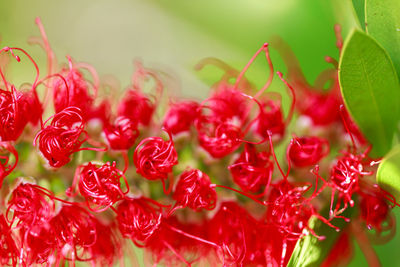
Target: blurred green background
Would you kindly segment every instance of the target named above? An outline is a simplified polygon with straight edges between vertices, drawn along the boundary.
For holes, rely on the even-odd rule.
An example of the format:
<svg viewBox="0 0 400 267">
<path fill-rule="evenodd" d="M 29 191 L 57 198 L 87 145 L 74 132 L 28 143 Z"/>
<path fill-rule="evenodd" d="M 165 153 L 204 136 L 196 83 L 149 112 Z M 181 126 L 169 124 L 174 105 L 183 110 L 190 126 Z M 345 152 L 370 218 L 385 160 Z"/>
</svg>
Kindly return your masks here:
<svg viewBox="0 0 400 267">
<path fill-rule="evenodd" d="M 200 98 L 206 96 L 210 85 L 218 79 L 221 74 L 215 67 L 208 67 L 199 73 L 194 71 L 193 66 L 201 59 L 207 57 L 216 57 L 239 69 L 244 66 L 257 49 L 275 35 L 279 35 L 290 45 L 297 56 L 308 79 L 312 83 L 320 72 L 329 66 L 324 60 L 324 56 L 329 55 L 338 58 L 333 29 L 334 23 L 341 23 L 344 35 L 356 24 L 350 0 L 157 0 L 100 0 L 84 1 L 80 0 L 58 1 L 37 0 L 33 1 L 15 0 L 11 1 L 0 1 L 0 35 L 2 39 L 2 46 L 16 46 L 26 49 L 38 62 L 44 74 L 46 59 L 43 50 L 37 46 L 30 46 L 25 42 L 29 36 L 40 35 L 34 21 L 35 17 L 40 16 L 47 32 L 50 43 L 60 62 L 65 62 L 65 55 L 71 55 L 75 60 L 88 62 L 96 68 L 100 75 L 113 74 L 121 83 L 121 88 L 128 86 L 133 68 L 133 59 L 142 59 L 145 66 L 149 66 L 166 72 L 171 76 L 174 94 Z M 400 235 L 386 245 L 375 247 L 384 266 L 400 266 L 400 257 L 393 257 L 400 248 Z M 10 76 L 16 84 L 33 80 L 34 74 L 32 66 L 26 60 L 19 64 L 13 64 Z M 250 71 L 249 78 L 259 86 L 267 80 L 268 70 L 265 60 L 261 56 Z M 276 69 L 285 73 L 286 68 L 276 51 L 271 50 L 271 55 Z M 350 266 L 366 266 L 367 263 L 356 245 L 357 253 Z M 279 82 L 272 85 L 277 90 L 282 90 L 282 84 Z M 398 222 L 400 222 L 399 209 L 397 209 Z"/>
</svg>

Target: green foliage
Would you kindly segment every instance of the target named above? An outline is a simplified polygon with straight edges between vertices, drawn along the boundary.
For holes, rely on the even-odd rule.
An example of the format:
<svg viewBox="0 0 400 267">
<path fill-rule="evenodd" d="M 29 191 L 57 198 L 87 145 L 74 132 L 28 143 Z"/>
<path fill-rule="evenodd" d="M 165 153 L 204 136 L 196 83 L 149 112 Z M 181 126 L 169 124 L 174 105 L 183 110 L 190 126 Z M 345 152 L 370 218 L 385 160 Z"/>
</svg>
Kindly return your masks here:
<svg viewBox="0 0 400 267">
<path fill-rule="evenodd" d="M 385 50 L 373 39 L 361 31 L 354 30 L 345 43 L 344 48 L 340 61 L 339 77 L 342 94 L 346 105 L 352 116 L 366 137 L 373 146 L 372 156 L 384 156 L 391 148 L 394 135 L 396 130 L 396 126 L 399 119 L 400 93 L 400 88 L 398 79 L 395 70 L 391 61 Z"/>
<path fill-rule="evenodd" d="M 384 187 L 388 187 L 392 188 L 396 190 L 400 193 L 400 145 L 396 145 L 387 155 L 382 161 L 379 166 L 377 173 L 377 180 L 380 185 Z"/>
<path fill-rule="evenodd" d="M 366 28 L 368 33 L 373 37 L 386 49 L 392 60 L 398 75 L 400 75 L 400 0 L 366 0 L 365 12 L 367 28 Z"/>
<path fill-rule="evenodd" d="M 364 31 L 366 27 L 365 22 L 365 0 L 352 0 L 354 9 L 356 14 L 357 15 L 360 26 Z"/>
<path fill-rule="evenodd" d="M 323 241 L 319 241 L 315 236 L 309 234 L 297 242 L 296 246 L 287 267 L 298 267 L 315 266 L 320 265 L 321 261 L 325 258 L 327 253 L 334 242 L 335 238 L 329 238 Z M 321 222 L 317 220 L 314 216 L 310 221 L 310 227 L 314 228 L 317 227 L 321 227 Z"/>
<path fill-rule="evenodd" d="M 287 267 L 303 267 L 320 266 L 325 259 L 341 233 L 336 231 L 331 227 L 314 217 L 309 220 L 309 227 L 314 230 L 317 235 L 325 237 L 325 240 L 317 240 L 319 239 L 310 233 L 298 241 L 296 245 L 290 260 Z M 342 219 L 334 219 L 332 223 L 341 229 L 346 227 L 346 222 Z M 348 217 L 352 214 L 352 209 L 349 209 L 344 212 L 344 216 Z M 325 213 L 328 213 L 328 209 L 325 209 Z"/>
</svg>

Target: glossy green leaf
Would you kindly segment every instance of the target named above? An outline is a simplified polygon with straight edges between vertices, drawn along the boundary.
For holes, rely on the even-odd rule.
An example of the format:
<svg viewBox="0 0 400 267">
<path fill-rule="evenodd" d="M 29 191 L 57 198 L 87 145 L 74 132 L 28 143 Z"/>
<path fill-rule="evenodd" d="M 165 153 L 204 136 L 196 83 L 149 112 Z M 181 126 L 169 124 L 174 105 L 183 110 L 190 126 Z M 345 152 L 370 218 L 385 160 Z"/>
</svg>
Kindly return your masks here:
<svg viewBox="0 0 400 267">
<path fill-rule="evenodd" d="M 400 76 L 400 0 L 366 0 L 366 14 L 367 32 L 372 36 L 386 49 L 392 60 L 396 69 L 398 75 Z"/>
<path fill-rule="evenodd" d="M 332 239 L 330 237 L 328 240 L 320 241 L 314 236 L 309 234 L 300 240 L 299 240 L 296 245 L 295 249 L 288 264 L 288 267 L 300 267 L 313 266 L 317 266 L 326 255 L 322 255 L 329 251 L 325 246 L 329 244 L 329 248 L 334 242 L 328 242 Z M 322 223 L 315 218 L 310 219 L 310 227 L 314 228 Z"/>
<path fill-rule="evenodd" d="M 382 161 L 379 166 L 377 173 L 377 180 L 379 184 L 385 188 L 389 188 L 397 190 L 400 194 L 400 144 L 394 147 Z"/>
<path fill-rule="evenodd" d="M 354 9 L 356 14 L 358 18 L 359 23 L 361 28 L 364 30 L 366 29 L 365 20 L 365 0 L 352 0 Z"/>
<path fill-rule="evenodd" d="M 397 123 L 399 119 L 400 95 L 400 85 L 394 68 L 389 56 L 386 52 L 376 41 L 366 34 L 360 31 L 354 30 L 345 43 L 340 61 L 339 72 L 339 78 L 342 94 L 347 108 L 365 136 L 373 146 L 372 156 L 383 156 L 390 150 Z"/>
<path fill-rule="evenodd" d="M 325 237 L 325 240 L 319 240 L 313 234 L 308 234 L 298 241 L 293 252 L 287 267 L 305 267 L 320 266 L 325 259 L 341 233 L 336 231 L 331 227 L 316 218 L 317 217 L 312 217 L 309 222 L 309 227 L 314 230 L 317 235 Z M 333 224 L 341 229 L 345 228 L 347 223 L 342 219 L 334 219 Z M 352 213 L 352 209 L 347 209 L 343 215 L 347 217 L 350 217 Z M 328 214 L 328 210 L 326 208 L 324 213 Z"/>
</svg>

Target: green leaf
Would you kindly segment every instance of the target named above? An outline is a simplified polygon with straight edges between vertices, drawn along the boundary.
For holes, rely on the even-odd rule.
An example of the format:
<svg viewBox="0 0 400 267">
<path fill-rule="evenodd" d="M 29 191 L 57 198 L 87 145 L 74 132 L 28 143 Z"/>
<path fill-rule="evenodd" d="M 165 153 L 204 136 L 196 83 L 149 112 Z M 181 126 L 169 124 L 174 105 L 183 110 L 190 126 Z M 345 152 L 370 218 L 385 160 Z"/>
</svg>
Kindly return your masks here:
<svg viewBox="0 0 400 267">
<path fill-rule="evenodd" d="M 400 0 L 366 0 L 366 18 L 367 32 L 372 36 L 386 49 L 392 60 L 400 78 Z"/>
<path fill-rule="evenodd" d="M 331 239 L 320 241 L 314 236 L 309 234 L 300 240 L 297 243 L 287 267 L 298 267 L 315 266 L 320 265 L 321 261 L 325 258 L 325 254 L 330 250 L 325 248 L 326 245 L 332 246 L 333 242 L 329 242 Z M 321 222 L 317 218 L 313 217 L 309 223 L 310 227 L 314 229 L 317 225 L 320 226 Z M 335 240 L 335 238 L 332 239 Z"/>
<path fill-rule="evenodd" d="M 389 188 L 397 190 L 400 194 L 400 145 L 397 145 L 387 154 L 379 165 L 377 172 L 377 178 L 378 184 L 385 188 Z"/>
<path fill-rule="evenodd" d="M 319 236 L 323 236 L 326 238 L 323 240 L 318 240 L 314 235 L 310 234 L 305 236 L 297 242 L 287 267 L 302 267 L 321 266 L 321 264 L 324 260 L 339 237 L 341 233 L 336 231 L 331 227 L 319 220 L 315 217 L 311 217 L 309 223 L 309 227 L 315 231 Z M 345 228 L 347 223 L 342 219 L 334 219 L 333 224 L 341 229 Z M 352 209 L 348 208 L 343 215 L 347 217 L 350 217 L 352 213 Z M 329 213 L 327 209 L 324 209 L 325 213 Z"/>
<path fill-rule="evenodd" d="M 359 23 L 361 28 L 364 30 L 366 29 L 365 20 L 365 0 L 352 0 L 354 9 L 356 14 L 358 18 Z"/>
<path fill-rule="evenodd" d="M 399 119 L 400 91 L 400 85 L 395 70 L 391 61 L 385 50 L 373 39 L 361 31 L 355 30 L 346 41 L 340 61 L 339 72 L 339 78 L 342 94 L 347 108 L 365 136 L 373 146 L 372 153 L 373 156 L 383 156 L 390 150 L 397 123 Z"/>
</svg>

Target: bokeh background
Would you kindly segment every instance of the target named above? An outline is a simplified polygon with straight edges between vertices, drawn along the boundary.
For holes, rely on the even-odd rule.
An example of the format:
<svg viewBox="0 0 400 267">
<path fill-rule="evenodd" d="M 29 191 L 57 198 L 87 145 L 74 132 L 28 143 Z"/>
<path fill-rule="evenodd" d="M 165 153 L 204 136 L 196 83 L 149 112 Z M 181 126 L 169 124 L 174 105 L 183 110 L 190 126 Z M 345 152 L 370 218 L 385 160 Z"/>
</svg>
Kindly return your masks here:
<svg viewBox="0 0 400 267">
<path fill-rule="evenodd" d="M 145 66 L 155 68 L 167 73 L 171 81 L 169 86 L 170 94 L 196 98 L 200 99 L 206 96 L 210 85 L 217 81 L 222 72 L 215 67 L 209 66 L 199 72 L 194 70 L 195 64 L 205 57 L 216 57 L 239 69 L 245 65 L 249 59 L 260 46 L 275 36 L 280 36 L 289 44 L 297 56 L 308 80 L 312 83 L 320 72 L 329 66 L 324 60 L 324 56 L 328 55 L 338 58 L 333 27 L 335 23 L 341 23 L 344 37 L 352 27 L 358 27 L 350 0 L 155 0 L 71 0 L 67 1 L 49 0 L 14 0 L 10 1 L 2 0 L 0 4 L 0 26 L 1 46 L 16 46 L 26 49 L 37 61 L 44 73 L 46 69 L 46 55 L 40 47 L 27 45 L 27 38 L 34 35 L 38 36 L 39 32 L 34 22 L 35 17 L 40 16 L 44 25 L 52 47 L 60 62 L 65 62 L 65 55 L 71 55 L 75 60 L 87 62 L 93 65 L 101 76 L 113 75 L 120 82 L 121 90 L 129 85 L 134 59 L 141 59 Z M 400 257 L 396 257 L 400 247 L 400 234 L 394 240 L 382 246 L 377 246 L 376 250 L 384 266 L 400 266 Z M 12 64 L 9 76 L 17 84 L 32 80 L 34 76 L 33 66 L 25 61 L 19 64 Z M 257 85 L 262 85 L 267 79 L 268 69 L 264 58 L 259 58 L 249 72 L 248 78 Z M 271 55 L 275 68 L 285 73 L 286 68 L 276 51 L 272 49 Z M 366 266 L 367 264 L 356 243 L 356 254 L 350 266 Z M 271 90 L 283 90 L 282 84 L 275 79 Z M 400 227 L 400 212 L 397 208 L 398 228 Z"/>
</svg>

